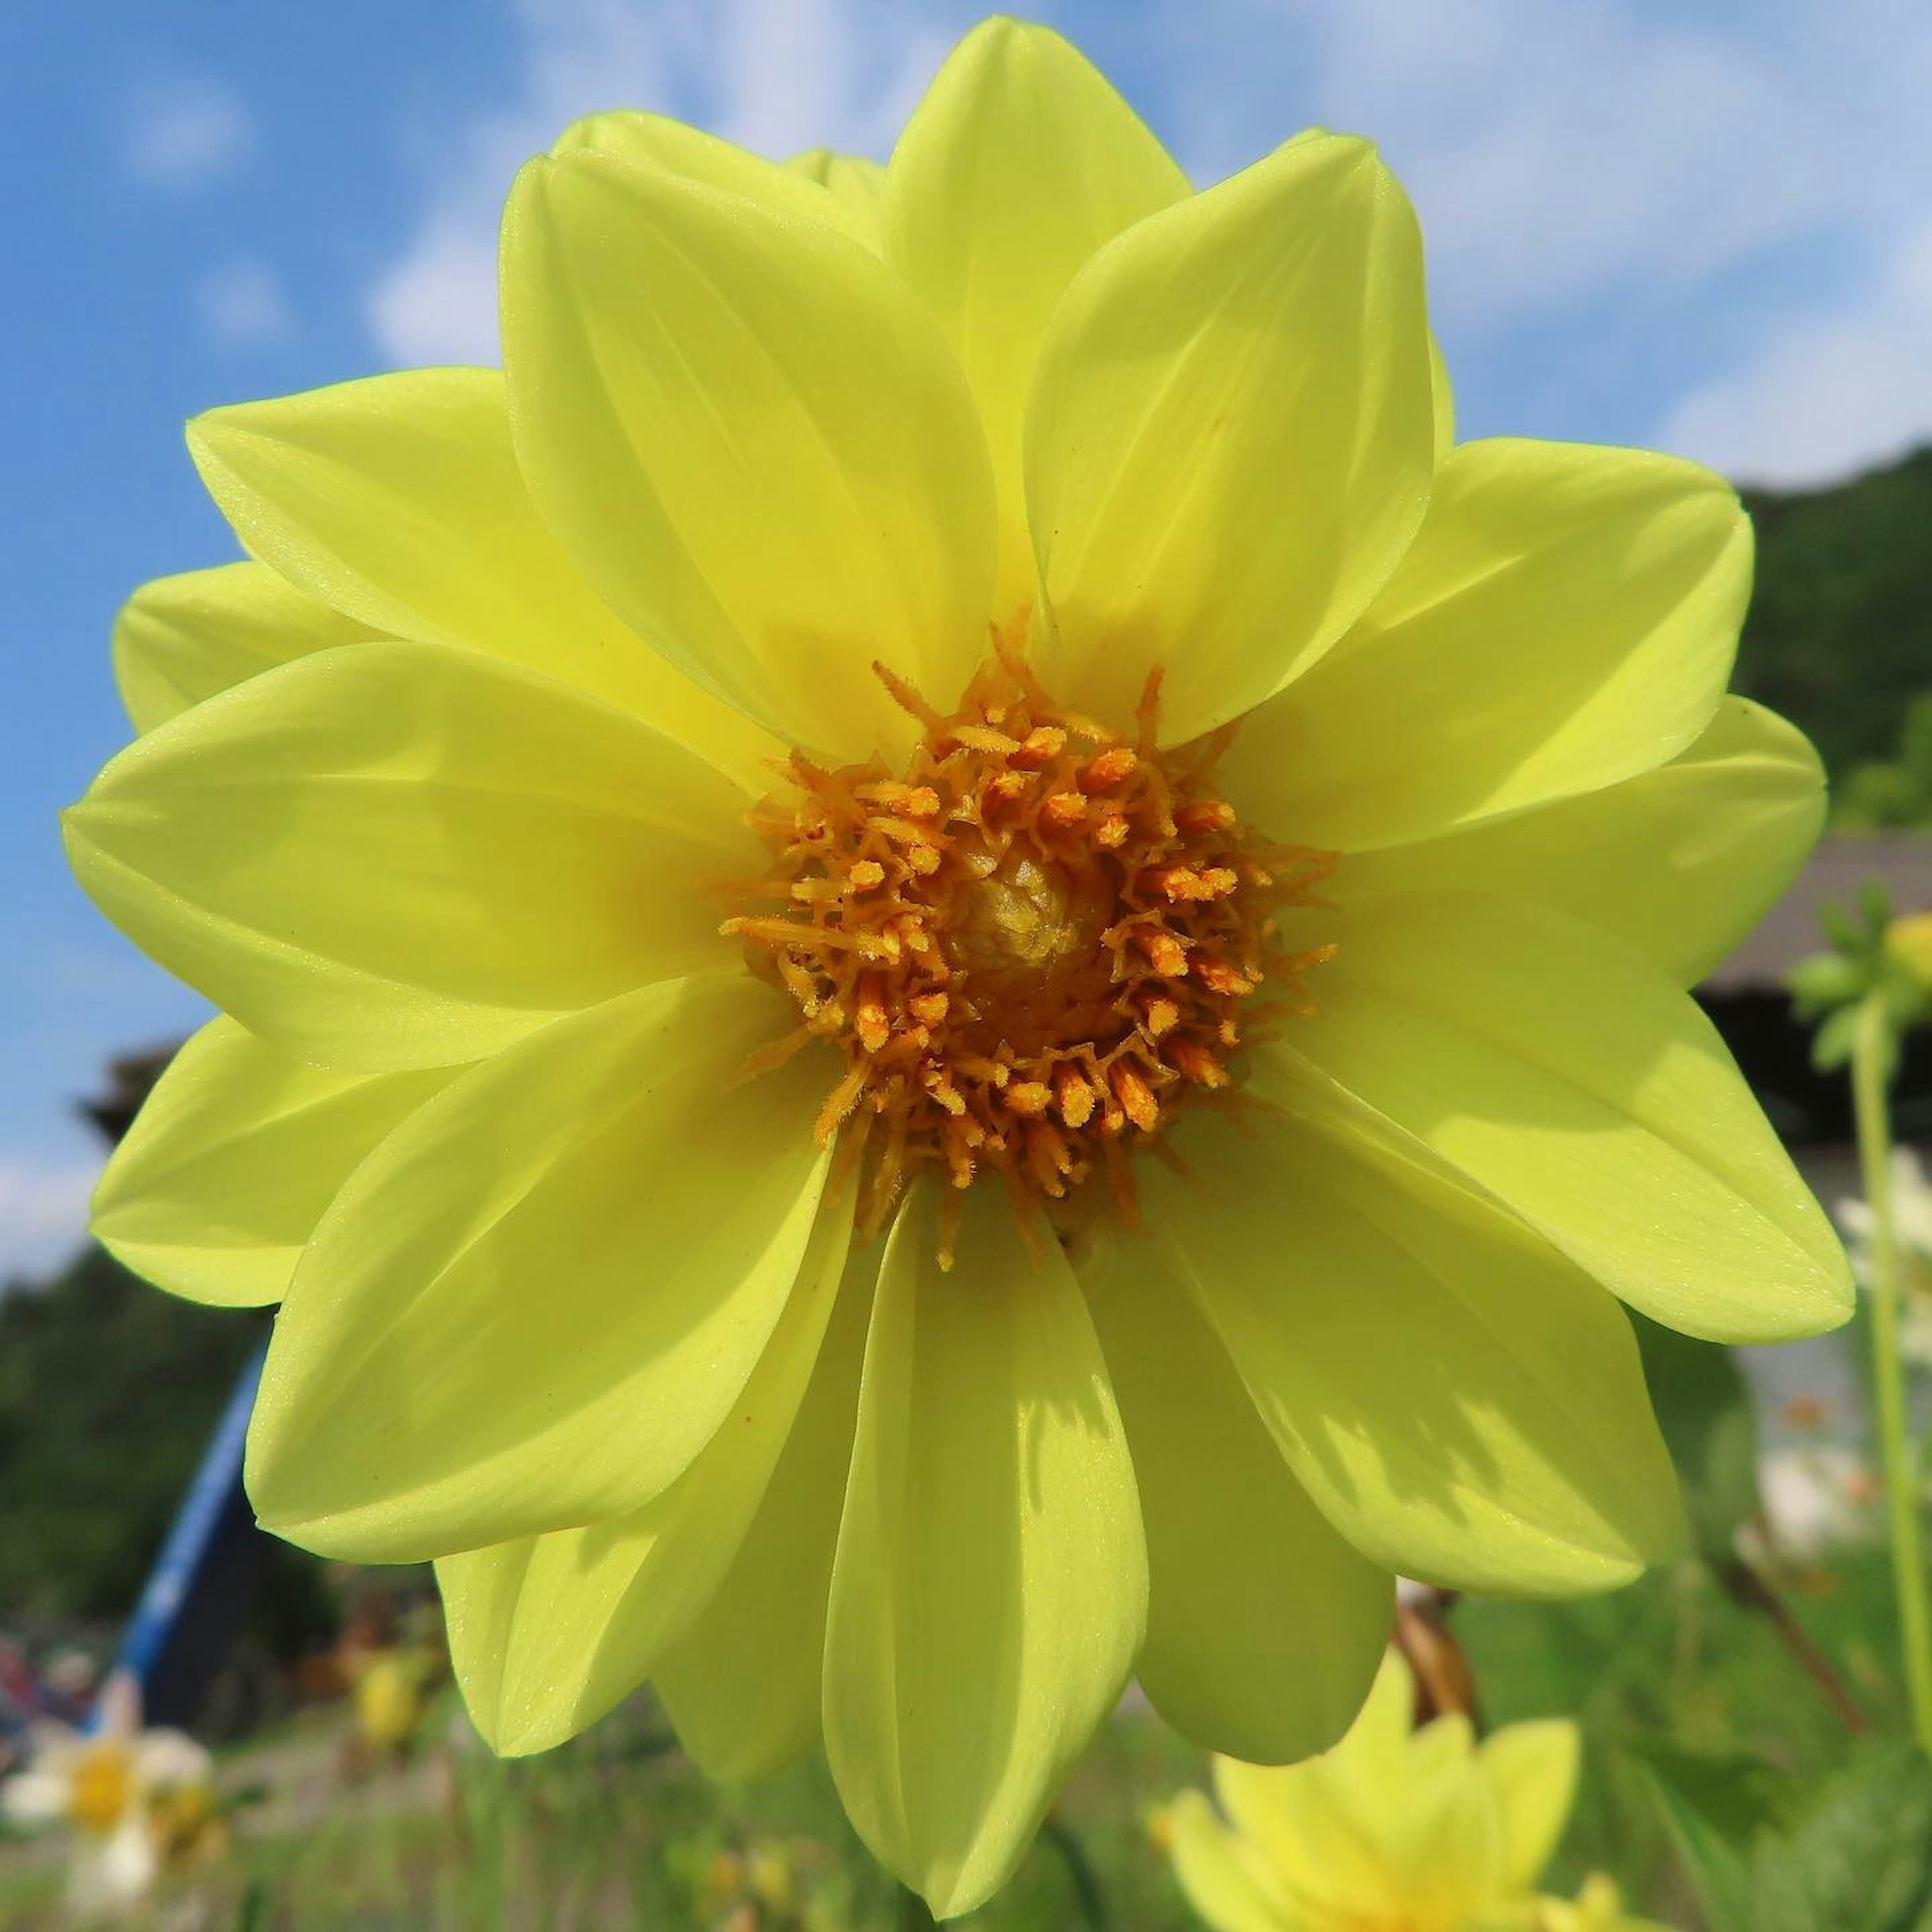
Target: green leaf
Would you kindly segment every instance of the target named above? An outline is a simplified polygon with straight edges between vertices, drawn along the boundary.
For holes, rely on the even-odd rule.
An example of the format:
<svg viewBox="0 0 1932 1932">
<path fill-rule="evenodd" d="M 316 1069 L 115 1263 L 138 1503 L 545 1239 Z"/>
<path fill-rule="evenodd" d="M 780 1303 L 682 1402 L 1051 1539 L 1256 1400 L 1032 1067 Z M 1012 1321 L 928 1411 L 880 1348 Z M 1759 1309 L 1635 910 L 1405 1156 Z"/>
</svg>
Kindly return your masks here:
<svg viewBox="0 0 1932 1932">
<path fill-rule="evenodd" d="M 1867 938 L 1858 931 L 1845 911 L 1834 902 L 1821 902 L 1816 912 L 1820 926 L 1829 944 L 1838 951 L 1848 956 L 1858 956 L 1867 948 Z"/>
<path fill-rule="evenodd" d="M 1920 1932 L 1932 1907 L 1932 1769 L 1915 1747 L 1894 1742 L 1863 1751 L 1845 1772 L 1825 1784 L 1795 1831 L 1760 1845 L 1754 1863 L 1754 1893 L 1763 1932 Z"/>
<path fill-rule="evenodd" d="M 1869 982 L 1870 974 L 1863 966 L 1835 951 L 1810 955 L 1790 969 L 1786 983 L 1802 1012 L 1808 1016 L 1826 1012 L 1862 996 Z"/>
<path fill-rule="evenodd" d="M 1813 1039 L 1811 1050 L 1812 1064 L 1821 1072 L 1834 1071 L 1848 1064 L 1852 1054 L 1858 1025 L 1858 1006 L 1852 1005 L 1840 1007 L 1823 1022 Z"/>
<path fill-rule="evenodd" d="M 1780 1774 L 1760 1760 L 1746 1757 L 1703 1757 L 1659 1740 L 1647 1740 L 1632 1750 L 1649 1781 L 1664 1823 L 1688 1870 L 1713 1932 L 1765 1932 L 1753 1918 L 1752 1846 L 1761 1834 L 1775 1828 L 1791 1796 Z"/>
<path fill-rule="evenodd" d="M 1915 1747 L 1895 1740 L 1862 1743 L 1843 1767 L 1820 1778 L 1801 1779 L 1750 1757 L 1703 1757 L 1659 1741 L 1633 1748 L 1715 1932 L 1924 1932 L 1932 1912 L 1932 1769 Z"/>
</svg>

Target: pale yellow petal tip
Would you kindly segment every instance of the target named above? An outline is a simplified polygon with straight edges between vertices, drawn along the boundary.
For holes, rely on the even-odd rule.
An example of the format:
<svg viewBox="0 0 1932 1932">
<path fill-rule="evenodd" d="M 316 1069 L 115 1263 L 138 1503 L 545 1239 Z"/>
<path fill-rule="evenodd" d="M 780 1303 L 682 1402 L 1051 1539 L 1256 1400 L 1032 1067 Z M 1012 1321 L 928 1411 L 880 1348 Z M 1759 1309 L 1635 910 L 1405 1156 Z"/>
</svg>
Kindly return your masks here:
<svg viewBox="0 0 1932 1932">
<path fill-rule="evenodd" d="M 569 123 L 552 142 L 545 156 L 532 158 L 536 159 L 558 158 L 572 153 L 599 150 L 604 147 L 606 136 L 632 123 L 653 122 L 661 118 L 642 110 L 608 109 L 581 116 Z"/>
</svg>

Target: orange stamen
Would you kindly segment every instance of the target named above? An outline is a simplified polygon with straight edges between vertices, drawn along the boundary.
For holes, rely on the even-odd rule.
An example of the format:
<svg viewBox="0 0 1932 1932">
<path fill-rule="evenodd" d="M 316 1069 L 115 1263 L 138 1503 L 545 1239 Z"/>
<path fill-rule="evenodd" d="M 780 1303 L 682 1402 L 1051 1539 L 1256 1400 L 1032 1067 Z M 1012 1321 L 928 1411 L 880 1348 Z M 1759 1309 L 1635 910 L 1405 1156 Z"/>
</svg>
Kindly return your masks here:
<svg viewBox="0 0 1932 1932">
<path fill-rule="evenodd" d="M 853 1181 L 861 1233 L 881 1231 L 909 1180 L 928 1169 L 946 1182 L 940 1258 L 951 1265 L 962 1192 L 990 1172 L 999 1176 L 1035 1252 L 1054 1238 L 1048 1208 L 1104 1168 L 1118 1211 L 1132 1222 L 1139 1212 L 1129 1154 L 1164 1127 L 1172 1114 L 1231 1084 L 1228 1060 L 1265 973 L 1276 1014 L 1307 1010 L 1299 976 L 1327 958 L 1330 946 L 1283 956 L 1274 936 L 1279 907 L 1316 905 L 1333 856 L 1252 837 L 1224 800 L 1196 790 L 1228 734 L 1180 756 L 1159 749 L 1160 677 L 1149 677 L 1135 715 L 1133 739 L 1054 704 L 1024 656 L 1024 615 L 993 633 L 994 653 L 950 716 L 884 666 L 880 681 L 923 732 L 906 766 L 826 768 L 796 753 L 778 767 L 794 793 L 762 801 L 746 819 L 774 856 L 772 874 L 734 889 L 744 912 L 721 927 L 796 1010 L 794 1024 L 753 1057 L 747 1073 L 772 1067 L 823 1039 L 844 1057 L 816 1124 L 821 1144 L 838 1145 L 833 1184 Z"/>
</svg>

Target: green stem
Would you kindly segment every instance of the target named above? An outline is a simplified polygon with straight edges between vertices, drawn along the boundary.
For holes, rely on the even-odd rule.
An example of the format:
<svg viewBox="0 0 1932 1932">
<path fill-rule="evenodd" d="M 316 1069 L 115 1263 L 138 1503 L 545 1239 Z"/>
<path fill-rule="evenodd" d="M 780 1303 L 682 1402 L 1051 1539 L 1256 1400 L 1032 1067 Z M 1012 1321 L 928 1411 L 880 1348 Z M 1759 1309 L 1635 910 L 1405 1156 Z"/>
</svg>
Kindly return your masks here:
<svg viewBox="0 0 1932 1932">
<path fill-rule="evenodd" d="M 1904 1659 L 1914 1732 L 1923 1750 L 1932 1756 L 1932 1616 L 1928 1616 L 1924 1567 L 1921 1549 L 1914 1454 L 1907 1432 L 1903 1371 L 1897 1342 L 1900 1286 L 1891 1186 L 1891 1139 L 1886 1090 L 1890 1024 L 1881 993 L 1868 993 L 1859 1012 L 1852 1070 L 1858 1154 L 1873 1226 L 1871 1295 L 1874 1378 Z"/>
<path fill-rule="evenodd" d="M 1108 1932 L 1109 1920 L 1103 1891 L 1094 1867 L 1078 1835 L 1056 1816 L 1050 1814 L 1042 1826 L 1041 1836 L 1061 1857 L 1079 1906 L 1081 1919 L 1090 1932 Z"/>
</svg>

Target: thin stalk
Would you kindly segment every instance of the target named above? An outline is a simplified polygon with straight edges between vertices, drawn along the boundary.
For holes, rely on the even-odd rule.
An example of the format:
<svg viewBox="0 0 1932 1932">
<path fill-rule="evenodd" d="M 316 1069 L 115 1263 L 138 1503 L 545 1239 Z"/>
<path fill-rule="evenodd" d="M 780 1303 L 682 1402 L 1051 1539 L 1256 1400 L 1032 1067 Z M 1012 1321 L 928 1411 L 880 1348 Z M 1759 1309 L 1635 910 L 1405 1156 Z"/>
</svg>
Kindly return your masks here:
<svg viewBox="0 0 1932 1932">
<path fill-rule="evenodd" d="M 1771 1583 L 1741 1558 L 1718 1568 L 1718 1579 L 1728 1595 L 1739 1605 L 1765 1616 L 1796 1661 L 1810 1676 L 1848 1732 L 1857 1736 L 1869 1731 L 1869 1722 L 1827 1656 L 1810 1638 L 1787 1604 Z"/>
<path fill-rule="evenodd" d="M 1851 1070 L 1858 1154 L 1873 1226 L 1871 1298 L 1874 1378 L 1904 1660 L 1915 1735 L 1924 1752 L 1932 1756 L 1932 1616 L 1929 1616 L 1918 1510 L 1916 1459 L 1907 1430 L 1903 1370 L 1898 1343 L 1900 1281 L 1891 1186 L 1891 1137 L 1886 1088 L 1890 1023 L 1880 992 L 1867 994 L 1859 1012 Z"/>
<path fill-rule="evenodd" d="M 1050 1814 L 1042 1826 L 1041 1838 L 1054 1848 L 1063 1861 L 1079 1906 L 1082 1923 L 1091 1932 L 1108 1932 L 1109 1922 L 1104 1892 L 1096 1870 L 1078 1835 L 1057 1816 Z"/>
</svg>

